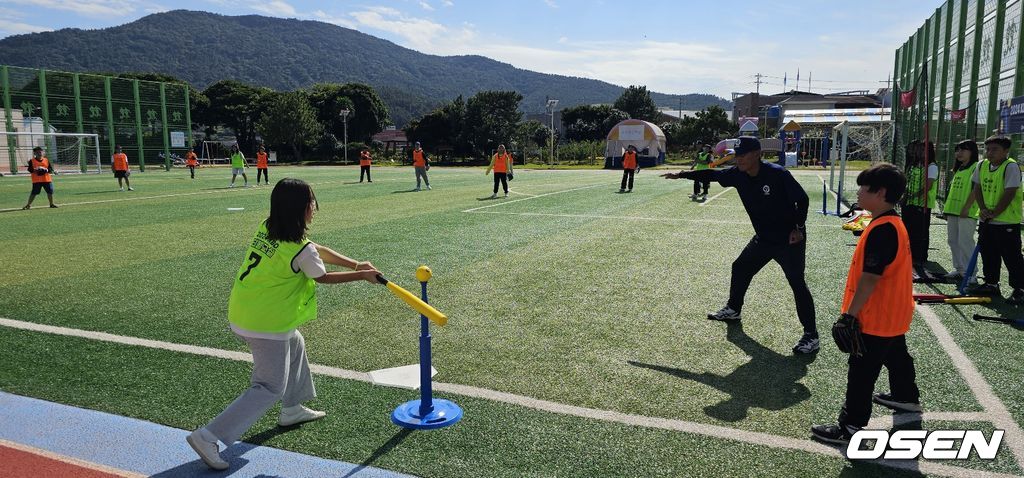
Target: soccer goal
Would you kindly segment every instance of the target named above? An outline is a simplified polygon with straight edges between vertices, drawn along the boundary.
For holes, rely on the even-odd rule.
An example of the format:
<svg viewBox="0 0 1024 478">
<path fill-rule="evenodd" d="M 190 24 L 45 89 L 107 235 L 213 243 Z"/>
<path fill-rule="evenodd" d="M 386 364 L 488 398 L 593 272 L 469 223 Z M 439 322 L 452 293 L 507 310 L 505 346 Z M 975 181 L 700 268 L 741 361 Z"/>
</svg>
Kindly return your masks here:
<svg viewBox="0 0 1024 478">
<path fill-rule="evenodd" d="M 20 174 L 25 172 L 25 166 L 33 156 L 32 150 L 36 147 L 42 147 L 54 170 L 61 173 L 101 173 L 99 139 L 98 134 L 23 132 L 0 132 L 0 171 L 7 173 L 16 172 Z"/>
<path fill-rule="evenodd" d="M 857 124 L 844 121 L 833 127 L 831 136 L 830 169 L 828 188 L 837 197 L 835 214 L 843 213 L 843 207 L 848 207 L 855 203 L 857 191 L 856 178 L 860 171 L 874 165 L 889 161 L 886 154 L 891 142 L 890 124 L 886 123 L 877 124 Z"/>
</svg>

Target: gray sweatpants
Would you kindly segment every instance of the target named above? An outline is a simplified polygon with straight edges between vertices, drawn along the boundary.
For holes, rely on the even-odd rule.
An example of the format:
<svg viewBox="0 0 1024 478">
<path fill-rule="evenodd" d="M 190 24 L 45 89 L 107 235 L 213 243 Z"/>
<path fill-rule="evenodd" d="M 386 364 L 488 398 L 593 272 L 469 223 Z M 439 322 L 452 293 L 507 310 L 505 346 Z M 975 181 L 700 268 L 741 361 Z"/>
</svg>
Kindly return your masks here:
<svg viewBox="0 0 1024 478">
<path fill-rule="evenodd" d="M 312 399 L 316 396 L 311 374 L 305 351 L 304 337 L 296 330 L 294 336 L 288 340 L 271 340 L 242 337 L 250 347 L 254 361 L 250 387 L 205 427 L 222 442 L 229 446 L 236 441 L 280 399 L 283 407 L 295 406 Z"/>
<path fill-rule="evenodd" d="M 947 223 L 947 242 L 951 249 L 952 260 L 955 271 L 962 275 L 966 272 L 966 268 L 976 245 L 975 240 L 975 232 L 977 229 L 977 219 L 971 218 L 964 218 L 954 215 L 946 215 Z M 977 276 L 978 270 L 977 267 L 970 279 L 972 282 Z"/>
<path fill-rule="evenodd" d="M 429 187 L 429 181 L 427 177 L 426 168 L 424 167 L 415 167 L 415 171 L 417 186 L 419 189 L 421 182 L 421 176 L 424 183 Z"/>
</svg>

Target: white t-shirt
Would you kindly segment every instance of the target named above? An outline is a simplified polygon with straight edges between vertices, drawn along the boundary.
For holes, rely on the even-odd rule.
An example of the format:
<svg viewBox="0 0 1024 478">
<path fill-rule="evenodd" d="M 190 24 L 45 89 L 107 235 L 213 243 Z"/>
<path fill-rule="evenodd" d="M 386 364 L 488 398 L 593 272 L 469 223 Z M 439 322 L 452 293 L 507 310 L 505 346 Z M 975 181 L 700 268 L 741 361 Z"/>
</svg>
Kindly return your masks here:
<svg viewBox="0 0 1024 478">
<path fill-rule="evenodd" d="M 1007 163 L 1004 173 L 1004 189 L 1016 188 L 1020 188 L 1022 181 L 1020 168 L 1018 163 L 1014 162 L 1012 163 Z M 973 184 L 980 185 L 980 168 L 975 168 L 975 169 L 972 179 Z M 989 222 L 992 224 L 1010 224 L 1005 222 L 993 219 Z M 993 168 L 991 163 L 988 163 L 990 172 L 999 168 Z M 987 206 L 996 206 L 994 204 Z"/>
<path fill-rule="evenodd" d="M 310 242 L 292 260 L 292 270 L 298 270 L 311 279 L 315 279 L 324 276 L 327 272 L 324 264 L 318 253 L 315 243 Z M 268 333 L 254 332 L 239 328 L 231 324 L 231 330 L 238 335 L 249 338 L 269 340 L 289 340 L 293 337 L 295 330 L 281 333 Z"/>
<path fill-rule="evenodd" d="M 939 168 L 935 162 L 933 162 L 928 166 L 927 173 L 927 179 L 932 180 L 937 180 L 939 172 Z"/>
</svg>

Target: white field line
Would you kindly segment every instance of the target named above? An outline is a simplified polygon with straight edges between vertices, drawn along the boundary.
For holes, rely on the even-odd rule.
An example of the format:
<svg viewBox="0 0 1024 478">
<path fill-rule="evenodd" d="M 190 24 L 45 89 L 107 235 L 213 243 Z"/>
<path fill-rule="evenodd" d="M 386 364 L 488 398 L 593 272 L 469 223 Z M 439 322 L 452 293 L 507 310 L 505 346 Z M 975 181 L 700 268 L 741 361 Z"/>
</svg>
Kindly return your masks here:
<svg viewBox="0 0 1024 478">
<path fill-rule="evenodd" d="M 1005 431 L 1005 443 L 1015 456 L 1018 466 L 1024 469 L 1024 432 L 975 366 L 960 347 L 938 317 L 929 307 L 917 304 L 916 309 L 921 315 L 937 340 L 950 357 L 954 365 L 965 380 L 978 402 L 983 408 L 991 421 L 997 428 Z"/>
<path fill-rule="evenodd" d="M 932 422 L 939 421 L 962 422 L 990 422 L 989 416 L 983 412 L 926 412 L 922 414 L 918 413 L 901 413 L 889 415 L 882 415 L 873 417 L 865 428 L 870 429 L 889 429 L 895 426 L 899 426 L 918 421 L 928 421 Z"/>
<path fill-rule="evenodd" d="M 41 456 L 57 461 L 116 476 L 128 478 L 142 478 L 147 475 L 144 475 L 107 466 L 59 454 L 46 450 L 6 440 L 0 439 L 0 447 L 5 447 L 36 455 Z"/>
<path fill-rule="evenodd" d="M 602 186 L 608 186 L 607 182 L 598 184 L 565 190 L 562 190 L 538 195 L 531 197 L 500 202 L 498 203 L 469 209 L 461 211 L 466 213 L 488 208 L 500 206 L 547 196 L 564 193 L 592 188 Z"/>
<path fill-rule="evenodd" d="M 525 193 L 510 189 L 510 191 L 508 191 L 512 194 L 517 194 L 526 196 L 531 197 L 537 197 L 537 195 L 526 193 Z"/>
<path fill-rule="evenodd" d="M 559 414 L 642 427 L 676 431 L 763 446 L 807 452 L 836 457 L 844 457 L 842 450 L 807 439 L 801 439 L 682 420 L 653 417 L 575 406 L 477 387 L 450 383 L 434 382 L 433 390 L 493 401 Z M 248 353 L 145 339 L 0 318 L 0 326 L 23 330 L 83 338 L 127 345 L 144 347 L 252 363 L 252 356 Z M 875 462 L 888 467 L 913 470 L 950 477 L 1008 477 L 1012 475 L 990 473 L 931 462 L 920 462 L 912 460 L 885 461 L 879 460 Z M 369 376 L 365 373 L 321 365 L 310 364 L 311 371 L 321 375 L 370 383 Z"/>
<path fill-rule="evenodd" d="M 698 204 L 700 205 L 698 206 L 704 206 L 714 200 L 730 191 L 734 189 L 733 187 L 728 187 L 719 193 L 713 196 L 709 199 L 708 200 Z"/>
<path fill-rule="evenodd" d="M 528 216 L 555 217 L 573 218 L 600 219 L 633 220 L 644 221 L 709 224 L 736 225 L 750 225 L 750 221 L 728 221 L 701 219 L 667 218 L 628 216 L 597 215 L 577 214 L 547 213 L 519 212 L 484 211 L 474 211 L 474 213 L 481 214 L 511 215 Z M 834 228 L 834 225 L 822 224 L 807 224 L 808 227 Z"/>
<path fill-rule="evenodd" d="M 839 205 L 840 214 L 846 212 L 844 209 L 848 210 L 848 208 L 844 205 L 842 203 L 839 199 L 838 195 L 830 189 L 826 187 L 826 191 L 827 191 Z M 827 184 L 827 181 L 820 175 L 822 174 L 817 174 L 818 179 L 822 181 L 823 184 Z"/>
</svg>

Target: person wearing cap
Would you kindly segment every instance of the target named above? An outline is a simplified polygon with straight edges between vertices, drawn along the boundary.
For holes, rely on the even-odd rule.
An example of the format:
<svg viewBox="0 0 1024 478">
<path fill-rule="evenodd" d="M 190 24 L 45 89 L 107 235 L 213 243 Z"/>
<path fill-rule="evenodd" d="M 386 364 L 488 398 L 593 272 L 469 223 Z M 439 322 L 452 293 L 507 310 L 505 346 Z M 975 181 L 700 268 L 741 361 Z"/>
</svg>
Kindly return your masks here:
<svg viewBox="0 0 1024 478">
<path fill-rule="evenodd" d="M 414 148 L 411 153 L 413 165 L 415 169 L 416 181 L 416 186 L 415 191 L 421 191 L 421 176 L 427 190 L 431 189 L 428 178 L 426 173 L 429 168 L 429 158 L 425 151 L 421 148 L 421 144 L 417 141 Z"/>
<path fill-rule="evenodd" d="M 54 203 L 53 197 L 52 174 L 56 174 L 51 163 L 43 154 L 43 148 L 36 146 L 33 150 L 33 156 L 27 164 L 28 171 L 31 176 L 32 188 L 27 204 L 21 209 L 26 210 L 30 209 L 32 202 L 41 190 L 45 190 L 47 194 L 50 208 L 55 208 L 59 207 Z"/>
<path fill-rule="evenodd" d="M 805 279 L 806 253 L 806 239 L 805 224 L 809 203 L 809 197 L 789 171 L 777 164 L 761 161 L 761 146 L 757 137 L 741 136 L 735 148 L 735 166 L 722 170 L 707 169 L 663 174 L 666 179 L 714 180 L 724 187 L 735 187 L 754 228 L 755 234 L 732 265 L 732 270 L 729 300 L 724 308 L 707 316 L 709 320 L 739 321 L 746 292 L 754 276 L 772 259 L 780 265 L 794 294 L 798 318 L 803 327 L 803 335 L 793 348 L 794 353 L 813 353 L 819 349 L 819 338 L 816 324 L 814 303 Z"/>
</svg>

